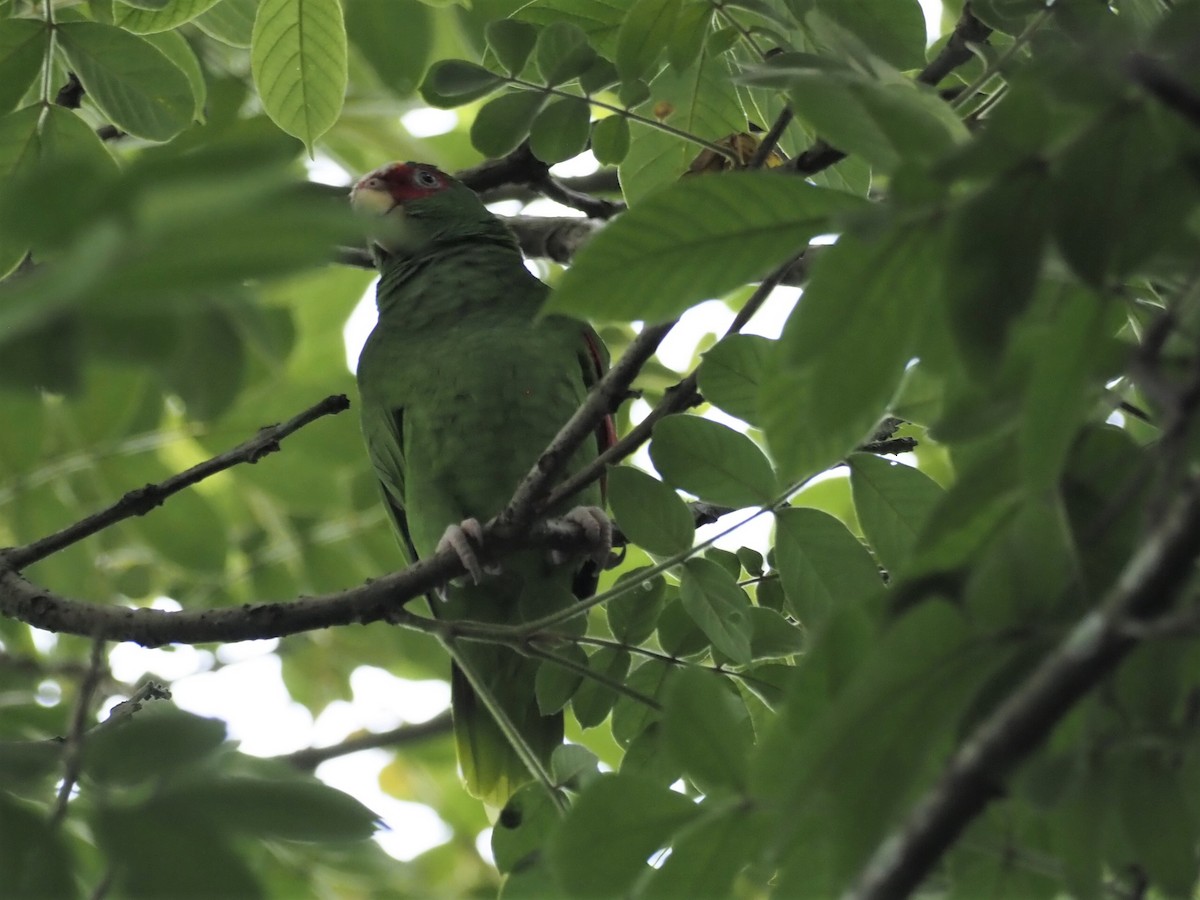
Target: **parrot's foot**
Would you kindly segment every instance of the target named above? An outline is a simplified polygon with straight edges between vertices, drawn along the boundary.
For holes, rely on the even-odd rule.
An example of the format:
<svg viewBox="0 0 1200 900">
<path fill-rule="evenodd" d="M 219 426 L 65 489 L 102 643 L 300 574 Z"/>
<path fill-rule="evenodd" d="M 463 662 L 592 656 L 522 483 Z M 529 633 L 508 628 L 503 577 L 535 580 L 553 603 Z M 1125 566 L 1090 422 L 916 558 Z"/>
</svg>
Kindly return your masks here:
<svg viewBox="0 0 1200 900">
<path fill-rule="evenodd" d="M 436 548 L 437 553 L 448 548 L 454 551 L 466 570 L 471 581 L 476 584 L 481 583 L 487 574 L 497 574 L 501 569 L 497 566 L 487 566 L 480 563 L 475 547 L 483 544 L 483 528 L 476 518 L 468 518 L 457 524 L 453 524 L 447 527 Z"/>
<path fill-rule="evenodd" d="M 601 508 L 596 506 L 577 506 L 562 516 L 560 520 L 573 524 L 584 533 L 588 549 L 586 556 L 594 562 L 599 569 L 606 569 L 612 548 L 613 532 L 612 522 Z M 558 550 L 550 550 L 551 562 L 557 565 L 566 561 L 571 555 Z"/>
</svg>

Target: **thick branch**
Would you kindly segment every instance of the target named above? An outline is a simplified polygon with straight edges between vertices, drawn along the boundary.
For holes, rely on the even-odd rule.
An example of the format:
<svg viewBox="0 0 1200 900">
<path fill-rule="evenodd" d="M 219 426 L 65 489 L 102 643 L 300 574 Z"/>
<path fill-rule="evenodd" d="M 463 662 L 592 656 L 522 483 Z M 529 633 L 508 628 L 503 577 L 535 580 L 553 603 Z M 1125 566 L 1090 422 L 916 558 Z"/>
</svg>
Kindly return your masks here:
<svg viewBox="0 0 1200 900">
<path fill-rule="evenodd" d="M 1191 481 L 1127 564 L 1101 606 L 1081 620 L 1015 691 L 980 725 L 960 747 L 934 787 L 921 800 L 901 827 L 880 845 L 845 897 L 849 900 L 886 900 L 906 896 L 918 885 L 972 819 L 997 795 L 1004 779 L 1039 746 L 1071 708 L 1117 666 L 1136 643 L 1128 624 L 1146 621 L 1171 606 L 1193 576 L 1200 551 L 1200 488 Z"/>
<path fill-rule="evenodd" d="M 243 463 L 255 463 L 263 457 L 278 450 L 280 441 L 306 425 L 324 416 L 339 413 L 349 408 L 349 402 L 345 395 L 333 395 L 284 423 L 262 428 L 257 435 L 231 450 L 203 462 L 158 484 L 150 484 L 127 493 L 111 506 L 57 532 L 25 546 L 0 551 L 0 566 L 18 571 L 56 552 L 127 518 L 144 515 L 164 502 L 168 497 L 217 473 Z"/>
</svg>

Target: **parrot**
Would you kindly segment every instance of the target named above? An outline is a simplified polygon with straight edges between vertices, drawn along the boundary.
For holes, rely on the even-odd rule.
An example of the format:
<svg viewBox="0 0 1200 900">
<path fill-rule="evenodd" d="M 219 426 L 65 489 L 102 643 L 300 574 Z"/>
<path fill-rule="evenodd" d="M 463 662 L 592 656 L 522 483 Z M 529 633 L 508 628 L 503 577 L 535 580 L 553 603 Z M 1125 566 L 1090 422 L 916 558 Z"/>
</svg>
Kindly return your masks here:
<svg viewBox="0 0 1200 900">
<path fill-rule="evenodd" d="M 596 332 L 585 322 L 563 316 L 538 316 L 550 288 L 528 270 L 513 235 L 468 186 L 429 164 L 396 161 L 362 176 L 350 191 L 353 209 L 366 218 L 371 250 L 380 275 L 376 290 L 377 320 L 357 363 L 361 426 L 373 471 L 407 562 L 451 547 L 469 575 L 451 582 L 429 601 L 435 618 L 513 625 L 561 610 L 592 593 L 612 546 L 612 525 L 603 511 L 603 482 L 594 482 L 575 498 L 579 506 L 549 510 L 547 514 L 576 522 L 595 551 L 580 560 L 535 547 L 506 557 L 501 568 L 481 565 L 477 554 L 483 523 L 504 509 L 517 485 L 607 368 L 609 354 Z M 541 662 L 500 645 L 460 641 L 452 648 L 451 709 L 459 764 L 466 789 L 490 807 L 502 809 L 515 790 L 535 778 L 477 694 L 473 682 L 485 689 L 544 767 L 563 740 L 563 712 L 542 715 L 535 697 L 535 679 Z M 580 469 L 616 440 L 611 415 L 569 460 L 562 478 Z"/>
</svg>

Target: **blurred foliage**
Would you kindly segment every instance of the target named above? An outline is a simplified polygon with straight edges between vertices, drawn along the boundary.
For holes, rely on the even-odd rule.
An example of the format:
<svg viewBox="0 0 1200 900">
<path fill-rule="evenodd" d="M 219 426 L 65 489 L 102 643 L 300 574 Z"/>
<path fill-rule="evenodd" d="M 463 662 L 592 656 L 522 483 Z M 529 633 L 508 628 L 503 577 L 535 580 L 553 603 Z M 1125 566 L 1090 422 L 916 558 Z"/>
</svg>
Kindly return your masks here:
<svg viewBox="0 0 1200 900">
<path fill-rule="evenodd" d="M 1192 421 L 1172 419 L 1194 385 L 1200 275 L 1200 2 L 974 0 L 985 35 L 937 85 L 913 76 L 950 44 L 963 3 L 950 0 L 929 48 L 917 0 L 477 0 L 470 4 L 409 0 L 0 0 L 0 545 L 23 545 L 227 448 L 333 392 L 355 395 L 342 333 L 372 274 L 330 260 L 359 237 L 342 204 L 307 184 L 313 159 L 359 174 L 391 159 L 424 159 L 454 171 L 522 145 L 548 164 L 594 149 L 629 203 L 559 280 L 552 307 L 595 319 L 618 354 L 639 320 L 671 317 L 713 296 L 744 302 L 747 287 L 824 234 L 840 238 L 807 261 L 808 285 L 779 338 L 707 335 L 697 362 L 700 389 L 723 423 L 685 413 L 660 422 L 648 450 L 659 477 L 628 468 L 610 477 L 611 510 L 632 543 L 582 641 L 551 648 L 574 668 L 542 667 L 536 699 L 546 709 L 567 707 L 569 744 L 554 756 L 553 775 L 574 797 L 565 820 L 536 786 L 525 787 L 494 823 L 492 868 L 475 849 L 486 815 L 459 787 L 450 742 L 437 738 L 399 748 L 379 779 L 388 794 L 437 809 L 453 837 L 405 864 L 370 843 L 374 813 L 283 762 L 239 754 L 221 722 L 184 714 L 163 700 L 65 743 L 87 672 L 88 640 L 36 640 L 28 625 L 0 618 L 0 891 L 7 897 L 421 897 L 504 896 L 834 896 L 840 894 L 961 742 L 1112 587 L 1196 456 Z M 923 889 L 932 897 L 1193 896 L 1200 836 L 1200 652 L 1184 633 L 1142 648 L 1079 705 L 964 833 Z M 165 596 L 193 610 L 340 591 L 400 565 L 352 415 L 317 421 L 261 465 L 238 467 L 29 568 L 27 578 L 69 598 L 140 607 Z M 287 691 L 314 714 L 351 696 L 350 673 L 367 664 L 410 679 L 446 678 L 445 655 L 431 636 L 379 625 L 288 637 L 278 649 Z M 772 547 L 700 548 L 680 495 L 740 507 L 775 507 Z M 855 451 L 890 412 L 919 443 L 914 468 Z M 729 173 L 779 121 L 778 153 L 837 149 L 806 175 L 772 154 L 768 171 Z M 456 126 L 434 137 L 409 135 L 400 116 L 430 106 L 454 110 Z M 654 360 L 637 385 L 652 404 L 683 375 Z M 79 788 L 58 820 L 55 784 L 71 769 Z M 130 693 L 101 672 L 102 696 Z"/>
</svg>

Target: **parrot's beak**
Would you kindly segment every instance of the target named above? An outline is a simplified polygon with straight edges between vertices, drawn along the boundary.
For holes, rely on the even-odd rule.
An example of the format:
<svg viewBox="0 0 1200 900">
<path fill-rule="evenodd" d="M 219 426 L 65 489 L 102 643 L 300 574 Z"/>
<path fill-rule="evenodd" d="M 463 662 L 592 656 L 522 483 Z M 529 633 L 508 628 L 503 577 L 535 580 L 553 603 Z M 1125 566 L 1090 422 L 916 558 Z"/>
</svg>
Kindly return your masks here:
<svg viewBox="0 0 1200 900">
<path fill-rule="evenodd" d="M 351 204 L 353 209 L 360 214 L 375 216 L 383 216 L 389 214 L 398 205 L 387 190 L 370 184 L 359 183 L 351 192 Z"/>
</svg>

